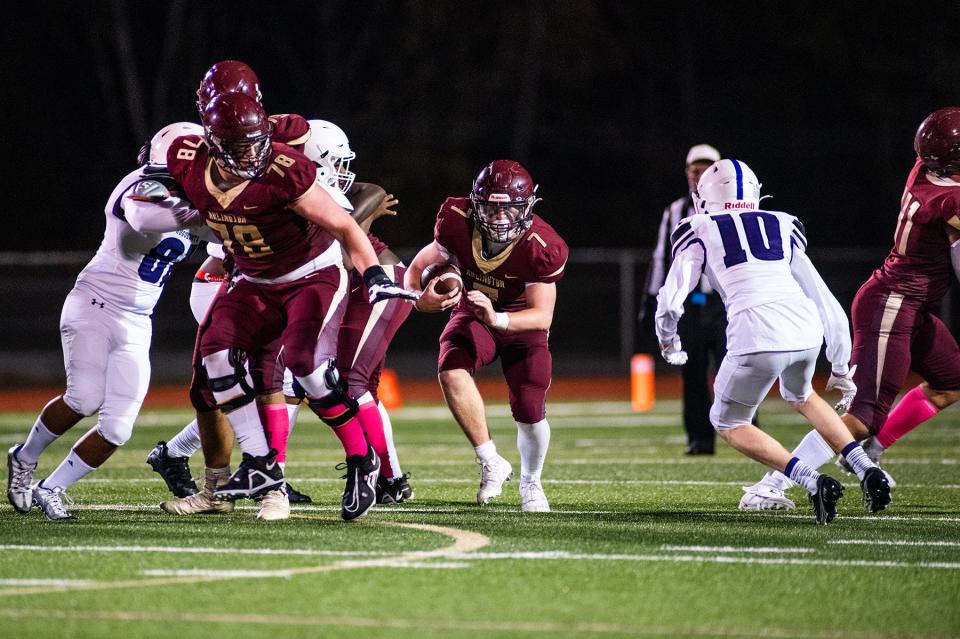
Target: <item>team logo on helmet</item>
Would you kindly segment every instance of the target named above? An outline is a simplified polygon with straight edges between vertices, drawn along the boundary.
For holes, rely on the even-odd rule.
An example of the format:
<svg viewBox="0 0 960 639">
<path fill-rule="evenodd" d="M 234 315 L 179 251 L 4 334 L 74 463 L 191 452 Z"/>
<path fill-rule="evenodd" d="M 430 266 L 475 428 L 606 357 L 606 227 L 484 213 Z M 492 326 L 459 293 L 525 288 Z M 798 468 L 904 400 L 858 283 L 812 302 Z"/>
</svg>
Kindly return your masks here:
<svg viewBox="0 0 960 639">
<path fill-rule="evenodd" d="M 245 179 L 256 178 L 266 170 L 269 163 L 271 151 L 271 142 L 274 126 L 258 102 L 243 93 L 229 93 L 214 97 L 204 110 L 202 119 L 206 138 L 210 145 L 212 155 L 228 172 Z"/>
<path fill-rule="evenodd" d="M 470 197 L 474 222 L 482 235 L 489 241 L 500 243 L 512 242 L 525 232 L 533 223 L 533 207 L 540 199 L 536 197 L 537 186 L 527 170 L 517 162 L 509 160 L 497 160 L 484 167 L 475 179 Z"/>
</svg>

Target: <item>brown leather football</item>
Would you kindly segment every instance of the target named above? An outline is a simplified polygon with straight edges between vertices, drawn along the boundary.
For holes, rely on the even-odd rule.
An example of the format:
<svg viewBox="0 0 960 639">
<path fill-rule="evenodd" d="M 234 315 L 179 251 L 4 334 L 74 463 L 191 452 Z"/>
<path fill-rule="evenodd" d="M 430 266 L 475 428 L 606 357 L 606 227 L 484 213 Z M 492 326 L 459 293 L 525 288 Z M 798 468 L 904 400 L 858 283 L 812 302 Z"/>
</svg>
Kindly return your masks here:
<svg viewBox="0 0 960 639">
<path fill-rule="evenodd" d="M 445 294 L 462 289 L 463 284 L 458 267 L 454 264 L 450 263 L 436 263 L 428 266 L 424 269 L 421 275 L 421 289 L 426 290 L 431 280 L 435 278 L 439 278 L 435 287 L 436 292 L 440 294 Z"/>
</svg>

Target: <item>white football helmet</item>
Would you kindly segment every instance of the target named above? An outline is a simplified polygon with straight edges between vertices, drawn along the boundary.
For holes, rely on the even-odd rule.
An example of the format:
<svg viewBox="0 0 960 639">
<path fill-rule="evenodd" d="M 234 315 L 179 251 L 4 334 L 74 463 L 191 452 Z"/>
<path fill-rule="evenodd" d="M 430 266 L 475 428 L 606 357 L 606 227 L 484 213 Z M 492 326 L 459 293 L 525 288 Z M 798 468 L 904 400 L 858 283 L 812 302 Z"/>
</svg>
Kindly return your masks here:
<svg viewBox="0 0 960 639">
<path fill-rule="evenodd" d="M 356 155 L 350 148 L 348 137 L 342 129 L 331 122 L 323 120 L 309 120 L 311 135 L 304 147 L 304 154 L 318 165 L 319 172 L 322 160 L 327 160 L 335 169 L 336 182 L 333 184 L 345 193 L 352 185 L 356 177 L 355 173 L 349 170 L 351 160 L 355 159 Z"/>
<path fill-rule="evenodd" d="M 722 159 L 710 166 L 700 177 L 694 197 L 697 213 L 713 213 L 725 211 L 756 210 L 759 205 L 761 184 L 752 170 L 743 162 L 733 159 Z"/>
<path fill-rule="evenodd" d="M 145 144 L 141 149 L 138 160 L 141 165 L 147 164 L 151 167 L 166 166 L 167 162 L 167 152 L 172 142 L 178 137 L 189 135 L 204 136 L 204 131 L 201 125 L 189 122 L 177 122 L 168 125 L 159 130 L 152 138 L 149 143 Z"/>
</svg>

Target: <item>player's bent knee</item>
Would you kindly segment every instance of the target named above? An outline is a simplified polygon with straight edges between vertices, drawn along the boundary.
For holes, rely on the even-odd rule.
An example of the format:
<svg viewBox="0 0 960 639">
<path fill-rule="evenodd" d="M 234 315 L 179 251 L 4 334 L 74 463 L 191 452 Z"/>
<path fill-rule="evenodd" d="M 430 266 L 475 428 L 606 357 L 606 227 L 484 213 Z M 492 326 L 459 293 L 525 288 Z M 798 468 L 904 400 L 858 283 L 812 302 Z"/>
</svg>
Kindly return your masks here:
<svg viewBox="0 0 960 639">
<path fill-rule="evenodd" d="M 203 358 L 203 364 L 206 371 L 209 386 L 218 407 L 225 411 L 230 411 L 253 401 L 255 397 L 252 380 L 245 366 L 246 357 L 242 350 L 236 349 L 228 349 L 214 353 Z"/>
<path fill-rule="evenodd" d="M 324 362 L 308 376 L 296 378 L 306 392 L 310 406 L 322 421 L 328 425 L 335 428 L 343 425 L 350 421 L 359 411 L 359 404 L 348 392 L 346 381 L 340 377 L 335 360 L 329 359 Z"/>
<path fill-rule="evenodd" d="M 68 388 L 62 397 L 65 404 L 74 412 L 85 417 L 92 415 L 98 411 L 102 405 L 104 400 L 104 393 L 103 388 L 93 389 L 82 389 Z"/>
<path fill-rule="evenodd" d="M 116 447 L 121 447 L 132 437 L 133 422 L 129 420 L 105 420 L 97 426 L 97 431 L 104 440 L 109 444 Z"/>
</svg>

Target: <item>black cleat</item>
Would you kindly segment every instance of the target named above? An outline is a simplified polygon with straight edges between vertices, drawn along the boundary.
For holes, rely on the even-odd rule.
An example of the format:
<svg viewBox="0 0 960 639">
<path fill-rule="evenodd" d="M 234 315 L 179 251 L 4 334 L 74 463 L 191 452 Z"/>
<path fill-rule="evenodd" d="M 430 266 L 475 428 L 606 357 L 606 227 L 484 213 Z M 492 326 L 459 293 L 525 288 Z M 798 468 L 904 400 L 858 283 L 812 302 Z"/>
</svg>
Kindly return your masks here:
<svg viewBox="0 0 960 639">
<path fill-rule="evenodd" d="M 389 480 L 381 476 L 377 481 L 376 490 L 376 502 L 379 504 L 398 504 L 413 499 L 414 494 L 408 480 L 409 475 L 405 473 L 400 477 Z"/>
<path fill-rule="evenodd" d="M 865 473 L 861 485 L 863 493 L 864 502 L 867 512 L 874 513 L 884 510 L 891 501 L 891 487 L 884 472 L 878 467 L 871 467 Z"/>
<path fill-rule="evenodd" d="M 192 477 L 189 469 L 187 457 L 174 457 L 169 455 L 165 441 L 159 441 L 156 446 L 149 454 L 146 461 L 152 468 L 157 473 L 163 478 L 169 491 L 178 498 L 183 498 L 198 493 L 198 488 Z"/>
<path fill-rule="evenodd" d="M 359 455 L 347 456 L 345 466 L 347 472 L 343 477 L 347 480 L 342 498 L 341 516 L 346 521 L 351 521 L 365 515 L 376 502 L 376 486 L 380 469 L 380 461 L 373 449 L 368 447 L 368 453 L 364 456 Z"/>
<path fill-rule="evenodd" d="M 221 500 L 234 500 L 244 498 L 254 499 L 282 486 L 285 482 L 282 469 L 276 459 L 277 451 L 271 448 L 266 456 L 255 457 L 244 452 L 242 460 L 237 470 L 224 485 L 217 488 L 214 493 L 214 499 Z"/>
<path fill-rule="evenodd" d="M 836 480 L 826 475 L 821 474 L 817 480 L 817 493 L 809 496 L 812 503 L 817 524 L 826 524 L 831 522 L 835 517 L 837 513 L 837 503 L 843 495 L 843 486 Z"/>
<path fill-rule="evenodd" d="M 310 503 L 313 501 L 311 497 L 294 489 L 288 482 L 286 485 L 286 490 L 290 504 L 301 504 Z"/>
</svg>

